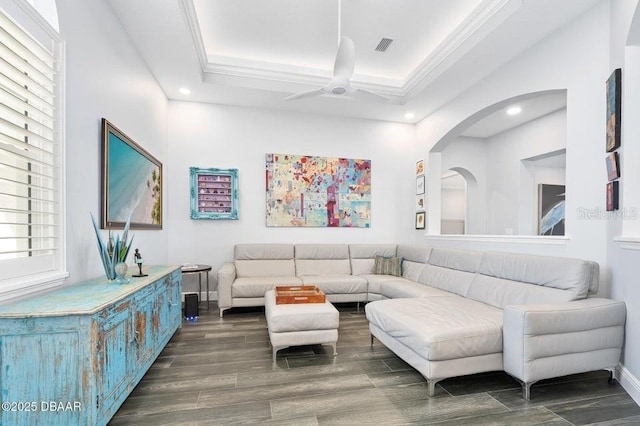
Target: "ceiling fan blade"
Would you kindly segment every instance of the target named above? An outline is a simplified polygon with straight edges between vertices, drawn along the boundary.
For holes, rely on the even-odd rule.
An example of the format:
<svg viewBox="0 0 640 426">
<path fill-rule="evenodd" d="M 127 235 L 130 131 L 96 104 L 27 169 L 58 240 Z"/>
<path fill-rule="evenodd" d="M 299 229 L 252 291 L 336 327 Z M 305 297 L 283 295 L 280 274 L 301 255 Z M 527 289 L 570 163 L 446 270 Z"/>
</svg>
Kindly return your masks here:
<svg viewBox="0 0 640 426">
<path fill-rule="evenodd" d="M 367 102 L 388 102 L 391 100 L 385 96 L 381 95 L 368 91 L 360 89 L 352 89 L 354 90 L 347 95 L 354 99 Z"/>
<path fill-rule="evenodd" d="M 352 77 L 355 65 L 355 49 L 353 41 L 349 37 L 342 36 L 335 60 L 333 74 L 334 79 L 339 78 L 339 79 L 348 80 Z"/>
<path fill-rule="evenodd" d="M 316 96 L 319 96 L 324 93 L 322 88 L 320 89 L 316 89 L 308 91 L 302 92 L 288 96 L 288 97 L 284 98 L 285 101 L 295 100 L 305 98 Z"/>
</svg>

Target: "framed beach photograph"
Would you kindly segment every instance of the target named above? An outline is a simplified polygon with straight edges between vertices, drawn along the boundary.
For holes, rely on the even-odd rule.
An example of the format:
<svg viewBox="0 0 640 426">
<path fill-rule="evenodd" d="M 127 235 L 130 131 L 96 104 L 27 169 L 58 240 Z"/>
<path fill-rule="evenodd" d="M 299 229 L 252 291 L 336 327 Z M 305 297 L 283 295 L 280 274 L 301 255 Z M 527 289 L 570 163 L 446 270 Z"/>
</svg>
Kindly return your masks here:
<svg viewBox="0 0 640 426">
<path fill-rule="evenodd" d="M 606 82 L 606 151 L 611 152 L 617 149 L 621 144 L 621 87 L 622 83 L 621 76 L 621 69 L 617 68 L 611 75 Z"/>
<path fill-rule="evenodd" d="M 415 209 L 417 212 L 426 210 L 425 205 L 426 207 L 425 195 L 423 194 L 416 196 L 416 204 Z"/>
<path fill-rule="evenodd" d="M 103 117 L 102 122 L 102 206 L 101 225 L 102 229 L 123 228 L 130 214 L 131 218 L 130 225 L 132 229 L 162 229 L 162 163 Z"/>
<path fill-rule="evenodd" d="M 424 174 L 424 160 L 419 160 L 416 164 L 416 175 L 419 175 L 417 176 Z"/>
<path fill-rule="evenodd" d="M 620 178 L 619 157 L 618 152 L 613 152 L 606 155 L 606 165 L 607 171 L 608 181 L 612 181 L 616 179 Z"/>
<path fill-rule="evenodd" d="M 420 195 L 425 193 L 425 177 L 426 176 L 422 175 L 416 178 L 416 195 Z"/>
<path fill-rule="evenodd" d="M 416 212 L 415 225 L 415 229 L 425 229 L 426 213 L 424 212 L 418 212 L 417 214 Z"/>
</svg>

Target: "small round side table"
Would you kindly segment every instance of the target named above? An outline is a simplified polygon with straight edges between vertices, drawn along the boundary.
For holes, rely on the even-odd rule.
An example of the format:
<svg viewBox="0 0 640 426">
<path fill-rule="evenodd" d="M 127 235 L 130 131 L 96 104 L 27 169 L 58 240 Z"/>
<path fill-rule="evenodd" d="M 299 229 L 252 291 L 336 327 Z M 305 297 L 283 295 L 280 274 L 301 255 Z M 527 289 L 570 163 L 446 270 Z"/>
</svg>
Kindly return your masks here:
<svg viewBox="0 0 640 426">
<path fill-rule="evenodd" d="M 201 301 L 202 283 L 202 273 L 206 274 L 206 292 L 207 310 L 211 309 L 209 305 L 210 300 L 209 291 L 209 273 L 212 269 L 212 265 L 198 264 L 188 265 L 182 266 L 181 271 L 183 275 L 198 274 L 198 280 L 199 290 L 198 294 Z"/>
</svg>

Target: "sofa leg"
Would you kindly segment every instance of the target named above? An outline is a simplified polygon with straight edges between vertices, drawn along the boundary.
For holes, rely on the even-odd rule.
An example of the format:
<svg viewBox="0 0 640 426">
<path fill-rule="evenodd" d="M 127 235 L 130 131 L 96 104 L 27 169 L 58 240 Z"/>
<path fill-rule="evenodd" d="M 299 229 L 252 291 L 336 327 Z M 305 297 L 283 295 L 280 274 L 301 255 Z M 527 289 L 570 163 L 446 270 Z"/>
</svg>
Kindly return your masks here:
<svg viewBox="0 0 640 426">
<path fill-rule="evenodd" d="M 435 394 L 435 386 L 437 382 L 436 380 L 427 379 L 428 389 L 428 396 L 433 397 Z"/>
<path fill-rule="evenodd" d="M 370 336 L 370 347 L 373 348 L 374 342 L 374 336 L 372 333 Z"/>
<path fill-rule="evenodd" d="M 609 371 L 609 374 L 608 383 L 611 385 L 615 384 L 616 381 L 615 376 L 615 368 L 608 368 L 605 370 Z"/>
<path fill-rule="evenodd" d="M 530 399 L 530 391 L 531 387 L 535 382 L 526 383 L 522 382 L 523 394 L 523 399 L 526 399 L 524 400 L 529 401 Z"/>
<path fill-rule="evenodd" d="M 220 308 L 219 310 L 219 314 L 220 318 L 223 318 L 223 313 L 226 309 L 227 310 L 231 308 Z"/>
<path fill-rule="evenodd" d="M 360 313 L 360 302 L 357 302 L 357 313 Z"/>
</svg>

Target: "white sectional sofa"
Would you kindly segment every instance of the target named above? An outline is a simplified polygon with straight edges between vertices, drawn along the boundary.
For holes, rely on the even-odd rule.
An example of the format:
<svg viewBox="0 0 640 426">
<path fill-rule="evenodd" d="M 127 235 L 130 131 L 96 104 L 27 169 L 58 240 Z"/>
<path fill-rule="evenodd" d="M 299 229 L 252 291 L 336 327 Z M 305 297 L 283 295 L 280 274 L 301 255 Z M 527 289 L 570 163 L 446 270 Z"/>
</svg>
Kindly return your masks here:
<svg viewBox="0 0 640 426">
<path fill-rule="evenodd" d="M 235 246 L 235 262 L 226 264 L 218 271 L 218 288 L 220 315 L 233 306 L 264 306 L 264 293 L 276 285 L 297 284 L 314 284 L 321 288 L 332 302 L 367 302 L 366 313 L 373 341 L 374 336 L 422 374 L 428 382 L 430 395 L 434 395 L 436 382 L 446 378 L 502 369 L 521 382 L 525 399 L 529 399 L 531 385 L 539 380 L 598 369 L 614 370 L 618 363 L 623 342 L 626 308 L 623 302 L 587 296 L 597 291 L 599 272 L 597 263 L 575 259 L 490 252 L 438 249 L 415 246 L 384 244 L 358 244 L 350 245 L 328 244 L 243 244 Z M 374 264 L 376 256 L 399 256 L 403 258 L 401 276 L 375 275 Z"/>
</svg>

